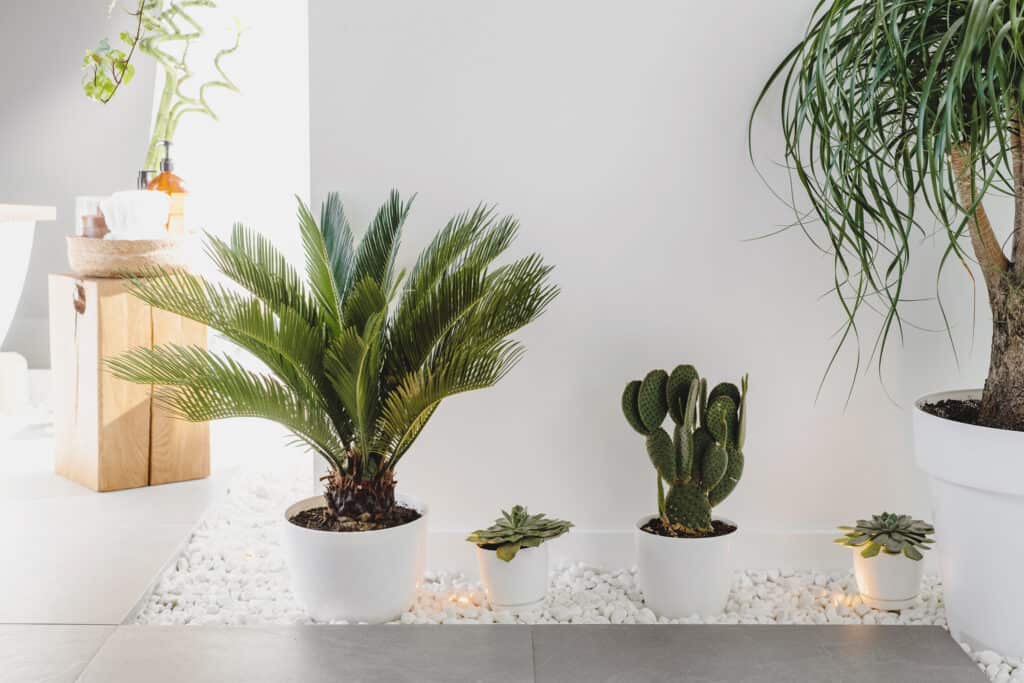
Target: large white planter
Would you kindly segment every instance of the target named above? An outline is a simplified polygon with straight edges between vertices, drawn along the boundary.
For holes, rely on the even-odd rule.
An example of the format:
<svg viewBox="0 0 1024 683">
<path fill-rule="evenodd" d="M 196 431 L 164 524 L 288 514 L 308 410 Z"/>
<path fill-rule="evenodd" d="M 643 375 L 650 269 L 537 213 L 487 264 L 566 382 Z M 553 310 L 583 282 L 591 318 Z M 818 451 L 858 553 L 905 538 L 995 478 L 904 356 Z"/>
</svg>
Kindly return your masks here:
<svg viewBox="0 0 1024 683">
<path fill-rule="evenodd" d="M 324 505 L 323 496 L 315 496 L 298 502 L 286 509 L 283 534 L 284 547 L 293 591 L 300 605 L 316 620 L 379 623 L 395 619 L 410 608 L 415 599 L 417 585 L 421 582 L 425 566 L 427 508 L 420 501 L 399 495 L 398 502 L 421 512 L 421 517 L 410 523 L 387 529 L 357 532 L 337 532 L 308 529 L 287 521 L 299 512 Z"/>
<path fill-rule="evenodd" d="M 898 610 L 911 606 L 918 595 L 923 574 L 923 561 L 914 561 L 902 555 L 895 555 L 882 552 L 872 558 L 864 558 L 861 554 L 862 548 L 852 547 L 855 579 L 863 602 L 873 608 L 883 610 Z"/>
<path fill-rule="evenodd" d="M 990 649 L 1007 656 L 1024 657 L 1024 544 L 1019 537 L 1024 524 L 1024 433 L 963 424 L 929 415 L 920 406 L 945 399 L 979 399 L 980 389 L 932 394 L 916 401 L 912 419 L 917 464 L 928 474 L 945 597 L 947 619 L 952 635 L 976 648 Z"/>
<path fill-rule="evenodd" d="M 507 562 L 498 558 L 495 550 L 488 550 L 477 546 L 476 551 L 481 577 L 488 599 L 492 607 L 503 609 L 520 609 L 536 605 L 543 601 L 547 591 L 549 558 L 547 545 L 543 544 L 537 547 L 520 549 L 512 560 Z"/>
<path fill-rule="evenodd" d="M 704 538 L 673 538 L 660 536 L 643 531 L 642 527 L 658 516 L 650 515 L 642 518 L 636 523 L 635 536 L 639 583 L 647 606 L 659 616 L 670 618 L 681 618 L 697 614 L 706 617 L 718 615 L 724 610 L 732 583 L 733 571 L 732 544 L 739 530 L 723 536 Z M 716 518 L 720 521 L 735 525 L 731 520 Z"/>
</svg>

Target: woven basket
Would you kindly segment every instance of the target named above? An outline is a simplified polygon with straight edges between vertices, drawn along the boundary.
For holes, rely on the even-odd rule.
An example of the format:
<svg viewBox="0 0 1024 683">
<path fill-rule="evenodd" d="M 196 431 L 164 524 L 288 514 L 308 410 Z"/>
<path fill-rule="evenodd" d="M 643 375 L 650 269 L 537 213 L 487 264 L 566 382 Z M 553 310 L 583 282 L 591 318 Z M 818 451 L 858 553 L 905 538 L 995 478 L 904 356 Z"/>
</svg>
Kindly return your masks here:
<svg viewBox="0 0 1024 683">
<path fill-rule="evenodd" d="M 120 277 L 146 274 L 156 268 L 167 270 L 189 270 L 193 262 L 194 242 L 192 238 L 169 240 L 113 240 L 68 236 L 67 243 L 69 265 L 75 274 L 82 277 Z"/>
</svg>

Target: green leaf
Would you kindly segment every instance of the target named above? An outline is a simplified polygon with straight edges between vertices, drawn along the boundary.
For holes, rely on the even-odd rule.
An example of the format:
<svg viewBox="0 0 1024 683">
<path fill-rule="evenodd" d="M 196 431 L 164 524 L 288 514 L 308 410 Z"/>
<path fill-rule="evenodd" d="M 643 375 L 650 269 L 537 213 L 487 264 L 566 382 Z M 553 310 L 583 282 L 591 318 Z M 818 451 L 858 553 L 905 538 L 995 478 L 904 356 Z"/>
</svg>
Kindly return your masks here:
<svg viewBox="0 0 1024 683">
<path fill-rule="evenodd" d="M 915 561 L 919 561 L 923 559 L 923 555 L 912 545 L 908 544 L 903 546 L 902 551 L 907 558 Z"/>
<path fill-rule="evenodd" d="M 861 556 L 868 559 L 877 556 L 881 550 L 881 546 L 873 542 L 869 542 L 862 552 L 861 551 Z"/>
<path fill-rule="evenodd" d="M 510 542 L 512 543 L 501 544 L 496 550 L 497 558 L 509 563 L 517 554 L 521 546 L 521 542 Z"/>
</svg>

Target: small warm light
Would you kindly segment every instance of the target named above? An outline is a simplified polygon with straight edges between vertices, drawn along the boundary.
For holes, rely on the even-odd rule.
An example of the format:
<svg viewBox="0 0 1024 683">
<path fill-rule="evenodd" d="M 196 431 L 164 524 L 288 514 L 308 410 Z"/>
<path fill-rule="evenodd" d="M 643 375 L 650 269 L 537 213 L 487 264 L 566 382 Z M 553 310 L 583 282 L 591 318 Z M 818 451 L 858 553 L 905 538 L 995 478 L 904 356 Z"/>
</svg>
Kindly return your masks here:
<svg viewBox="0 0 1024 683">
<path fill-rule="evenodd" d="M 837 592 L 832 594 L 831 602 L 833 607 L 838 607 L 842 605 L 852 609 L 855 597 L 841 592 Z"/>
</svg>

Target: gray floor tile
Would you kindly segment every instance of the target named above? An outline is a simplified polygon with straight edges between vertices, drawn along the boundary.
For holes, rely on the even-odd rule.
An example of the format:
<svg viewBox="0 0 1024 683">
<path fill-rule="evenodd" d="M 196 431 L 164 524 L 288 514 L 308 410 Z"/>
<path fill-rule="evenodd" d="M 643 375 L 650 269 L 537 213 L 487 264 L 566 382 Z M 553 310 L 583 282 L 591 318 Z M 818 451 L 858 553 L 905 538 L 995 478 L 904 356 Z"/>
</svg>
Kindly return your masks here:
<svg viewBox="0 0 1024 683">
<path fill-rule="evenodd" d="M 23 625 L 0 624 L 0 683 L 73 683 L 103 643 L 115 631 L 113 626 Z"/>
<path fill-rule="evenodd" d="M 934 627 L 833 626 L 656 626 L 540 626 L 533 629 L 536 682 L 641 683 L 684 680 L 690 683 L 804 683 L 822 681 L 849 683 L 896 681 L 903 683 L 982 683 L 987 680 L 944 630 Z"/>
<path fill-rule="evenodd" d="M 180 547 L 192 528 L 190 524 L 140 524 L 136 527 L 91 527 L 70 520 L 63 525 L 54 520 L 34 525 L 29 519 L 22 524 L 0 521 L 0 535 L 7 549 L 0 567 L 0 585 L 7 588 L 0 599 L 0 623 L 79 624 L 120 624 L 141 597 L 155 576 Z"/>
<path fill-rule="evenodd" d="M 241 681 L 248 683 L 412 683 L 487 681 L 501 683 L 525 683 L 533 680 L 530 627 L 428 626 L 384 626 L 232 627 L 157 627 L 125 626 L 117 629 L 86 669 L 81 679 L 85 683 L 165 683 L 187 681 L 194 683 Z"/>
</svg>

